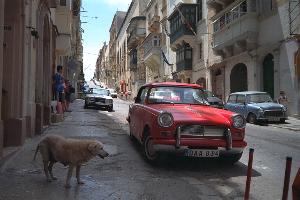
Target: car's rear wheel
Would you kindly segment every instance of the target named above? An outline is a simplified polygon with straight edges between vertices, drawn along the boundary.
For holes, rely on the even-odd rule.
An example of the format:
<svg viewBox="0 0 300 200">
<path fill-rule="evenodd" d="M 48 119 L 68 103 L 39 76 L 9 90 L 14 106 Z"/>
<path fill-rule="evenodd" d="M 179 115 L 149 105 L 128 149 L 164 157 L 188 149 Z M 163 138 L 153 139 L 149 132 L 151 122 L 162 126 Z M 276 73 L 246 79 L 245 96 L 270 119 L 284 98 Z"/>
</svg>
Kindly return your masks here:
<svg viewBox="0 0 300 200">
<path fill-rule="evenodd" d="M 159 157 L 159 153 L 155 151 L 153 144 L 153 138 L 150 136 L 149 131 L 147 131 L 144 136 L 143 143 L 144 154 L 147 161 L 153 164 L 157 162 Z"/>
<path fill-rule="evenodd" d="M 247 118 L 247 121 L 252 124 L 256 124 L 257 122 L 257 118 L 255 114 L 251 113 L 250 112 Z"/>
</svg>

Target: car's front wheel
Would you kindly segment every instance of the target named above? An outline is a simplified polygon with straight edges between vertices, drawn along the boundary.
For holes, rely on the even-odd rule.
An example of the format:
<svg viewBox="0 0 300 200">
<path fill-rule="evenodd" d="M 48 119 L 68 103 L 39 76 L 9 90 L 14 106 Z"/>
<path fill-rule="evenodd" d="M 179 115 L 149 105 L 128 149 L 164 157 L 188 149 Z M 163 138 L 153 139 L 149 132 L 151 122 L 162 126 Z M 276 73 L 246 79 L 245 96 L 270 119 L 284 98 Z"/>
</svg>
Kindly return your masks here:
<svg viewBox="0 0 300 200">
<path fill-rule="evenodd" d="M 107 110 L 110 112 L 114 111 L 113 110 L 113 105 L 110 106 L 109 105 Z"/>
<path fill-rule="evenodd" d="M 87 103 L 85 101 L 84 108 L 85 109 L 89 108 L 88 107 Z"/>
<path fill-rule="evenodd" d="M 250 112 L 247 118 L 247 121 L 252 124 L 256 124 L 257 122 L 257 118 L 255 114 L 251 113 Z"/>
<path fill-rule="evenodd" d="M 153 144 L 153 140 L 149 133 L 147 132 L 144 137 L 143 144 L 144 154 L 147 161 L 153 164 L 157 162 L 159 157 L 159 153 L 155 151 Z"/>
</svg>

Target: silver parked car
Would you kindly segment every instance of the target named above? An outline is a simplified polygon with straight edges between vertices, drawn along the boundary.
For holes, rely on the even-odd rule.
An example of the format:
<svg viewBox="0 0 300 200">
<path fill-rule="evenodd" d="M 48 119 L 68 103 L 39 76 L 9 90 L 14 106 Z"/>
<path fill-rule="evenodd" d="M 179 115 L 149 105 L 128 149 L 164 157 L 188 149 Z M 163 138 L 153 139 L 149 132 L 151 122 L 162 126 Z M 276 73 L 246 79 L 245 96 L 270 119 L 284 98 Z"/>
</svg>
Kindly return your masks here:
<svg viewBox="0 0 300 200">
<path fill-rule="evenodd" d="M 113 100 L 111 96 L 110 95 L 108 90 L 103 88 L 91 88 L 87 94 L 86 94 L 84 107 L 85 109 L 89 107 L 89 106 L 98 107 L 104 107 L 109 111 L 113 111 Z"/>
<path fill-rule="evenodd" d="M 265 122 L 274 121 L 279 121 L 284 123 L 287 118 L 286 107 L 273 101 L 269 94 L 265 92 L 253 91 L 247 91 L 243 92 L 238 92 L 230 94 L 226 103 L 224 106 L 225 109 L 238 113 L 242 115 L 246 118 L 249 123 Z"/>
<path fill-rule="evenodd" d="M 117 91 L 116 93 L 115 89 L 110 89 L 112 88 L 108 89 L 110 93 L 110 96 L 113 98 L 117 98 Z"/>
</svg>

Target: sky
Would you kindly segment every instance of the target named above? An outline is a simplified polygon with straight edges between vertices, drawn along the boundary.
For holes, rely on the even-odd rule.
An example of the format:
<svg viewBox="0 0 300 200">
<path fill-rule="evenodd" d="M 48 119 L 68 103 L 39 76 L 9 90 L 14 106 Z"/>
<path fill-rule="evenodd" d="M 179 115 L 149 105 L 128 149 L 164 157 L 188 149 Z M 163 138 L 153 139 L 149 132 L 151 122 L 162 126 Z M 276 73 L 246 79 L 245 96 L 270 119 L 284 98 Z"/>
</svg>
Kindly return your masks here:
<svg viewBox="0 0 300 200">
<path fill-rule="evenodd" d="M 85 80 L 90 80 L 94 75 L 96 62 L 99 51 L 102 47 L 104 42 L 109 43 L 109 32 L 110 26 L 112 22 L 113 17 L 116 11 L 127 11 L 131 0 L 82 0 L 81 17 L 82 24 L 81 25 L 84 31 L 83 34 L 83 68 L 85 76 Z"/>
</svg>

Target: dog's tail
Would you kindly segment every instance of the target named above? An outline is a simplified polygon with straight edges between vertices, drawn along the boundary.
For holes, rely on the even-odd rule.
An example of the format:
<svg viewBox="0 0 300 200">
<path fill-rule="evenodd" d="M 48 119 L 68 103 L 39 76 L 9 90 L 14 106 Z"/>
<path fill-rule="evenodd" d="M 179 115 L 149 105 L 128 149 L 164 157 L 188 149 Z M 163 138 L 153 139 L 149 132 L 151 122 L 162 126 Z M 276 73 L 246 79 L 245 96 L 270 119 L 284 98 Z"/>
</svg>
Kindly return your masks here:
<svg viewBox="0 0 300 200">
<path fill-rule="evenodd" d="M 34 156 L 33 161 L 35 161 L 37 153 L 38 153 L 40 145 L 38 144 L 36 148 Z"/>
</svg>

